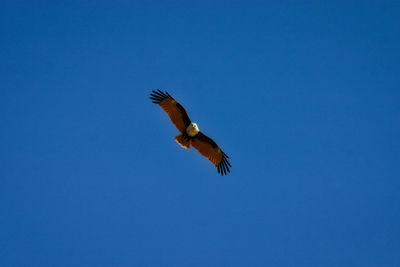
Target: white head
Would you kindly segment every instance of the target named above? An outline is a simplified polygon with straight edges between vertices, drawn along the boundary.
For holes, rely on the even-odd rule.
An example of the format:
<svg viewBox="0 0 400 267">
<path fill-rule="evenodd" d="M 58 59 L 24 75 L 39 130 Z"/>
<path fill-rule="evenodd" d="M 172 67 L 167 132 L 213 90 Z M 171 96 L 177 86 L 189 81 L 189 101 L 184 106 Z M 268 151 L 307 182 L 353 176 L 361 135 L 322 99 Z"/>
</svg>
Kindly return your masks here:
<svg viewBox="0 0 400 267">
<path fill-rule="evenodd" d="M 192 122 L 191 122 L 189 126 L 187 127 L 186 131 L 189 136 L 194 136 L 200 131 L 196 123 Z"/>
</svg>

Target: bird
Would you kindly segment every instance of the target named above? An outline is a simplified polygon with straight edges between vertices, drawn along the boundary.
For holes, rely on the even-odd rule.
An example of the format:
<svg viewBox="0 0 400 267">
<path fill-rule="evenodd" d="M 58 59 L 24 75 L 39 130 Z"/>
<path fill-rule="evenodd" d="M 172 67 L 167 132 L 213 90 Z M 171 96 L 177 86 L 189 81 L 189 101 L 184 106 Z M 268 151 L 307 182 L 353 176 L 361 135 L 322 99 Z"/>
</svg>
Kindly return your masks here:
<svg viewBox="0 0 400 267">
<path fill-rule="evenodd" d="M 149 99 L 150 98 L 153 103 L 158 104 L 168 115 L 172 122 L 181 133 L 173 138 L 182 148 L 188 149 L 192 146 L 217 167 L 218 173 L 222 175 L 227 175 L 230 171 L 231 165 L 228 160 L 229 158 L 213 140 L 203 133 L 200 130 L 197 124 L 191 121 L 184 107 L 173 98 L 168 92 L 164 92 L 159 89 L 151 91 Z"/>
</svg>

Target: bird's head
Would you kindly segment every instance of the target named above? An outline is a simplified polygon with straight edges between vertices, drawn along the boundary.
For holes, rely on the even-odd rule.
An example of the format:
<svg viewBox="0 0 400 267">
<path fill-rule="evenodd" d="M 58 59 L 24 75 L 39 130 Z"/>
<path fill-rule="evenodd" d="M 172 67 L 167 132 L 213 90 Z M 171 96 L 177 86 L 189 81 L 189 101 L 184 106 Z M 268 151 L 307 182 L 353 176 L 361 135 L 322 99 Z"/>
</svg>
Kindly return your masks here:
<svg viewBox="0 0 400 267">
<path fill-rule="evenodd" d="M 193 122 L 191 122 L 191 124 L 192 128 L 198 131 L 199 129 L 197 124 Z"/>
<path fill-rule="evenodd" d="M 191 122 L 189 126 L 187 128 L 187 132 L 189 136 L 194 136 L 200 131 L 196 123 L 192 122 Z"/>
</svg>

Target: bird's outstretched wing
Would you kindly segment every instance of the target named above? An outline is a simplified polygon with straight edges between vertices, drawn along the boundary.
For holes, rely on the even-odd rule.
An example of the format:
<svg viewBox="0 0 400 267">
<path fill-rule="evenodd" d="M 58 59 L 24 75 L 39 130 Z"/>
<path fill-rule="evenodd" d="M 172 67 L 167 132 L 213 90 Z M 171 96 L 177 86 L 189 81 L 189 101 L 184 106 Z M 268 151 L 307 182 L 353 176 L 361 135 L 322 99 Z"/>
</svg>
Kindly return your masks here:
<svg viewBox="0 0 400 267">
<path fill-rule="evenodd" d="M 150 98 L 153 103 L 160 105 L 169 116 L 172 121 L 179 131 L 184 132 L 188 125 L 190 125 L 190 119 L 182 105 L 181 105 L 172 97 L 166 92 L 162 92 L 159 88 L 156 92 L 154 89 L 150 95 Z"/>
<path fill-rule="evenodd" d="M 192 143 L 193 147 L 197 149 L 201 154 L 207 158 L 217 167 L 218 171 L 221 175 L 225 175 L 230 172 L 230 168 L 231 166 L 228 160 L 229 157 L 223 152 L 213 140 L 205 135 L 201 131 L 193 138 Z"/>
</svg>

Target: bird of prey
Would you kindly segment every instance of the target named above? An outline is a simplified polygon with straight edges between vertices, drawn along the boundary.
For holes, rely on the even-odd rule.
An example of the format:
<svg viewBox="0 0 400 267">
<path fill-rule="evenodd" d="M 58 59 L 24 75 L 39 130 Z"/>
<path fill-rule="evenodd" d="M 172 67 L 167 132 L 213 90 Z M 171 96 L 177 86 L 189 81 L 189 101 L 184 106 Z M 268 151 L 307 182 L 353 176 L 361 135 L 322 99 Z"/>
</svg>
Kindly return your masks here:
<svg viewBox="0 0 400 267">
<path fill-rule="evenodd" d="M 175 137 L 175 141 L 181 146 L 186 149 L 189 149 L 191 145 L 216 166 L 219 174 L 223 175 L 229 173 L 231 165 L 228 161 L 228 157 L 213 140 L 200 131 L 196 123 L 192 122 L 189 117 L 183 106 L 176 101 L 171 95 L 158 89 L 156 92 L 154 89 L 150 95 L 152 102 L 159 105 L 168 115 L 175 126 L 181 133 Z"/>
</svg>

